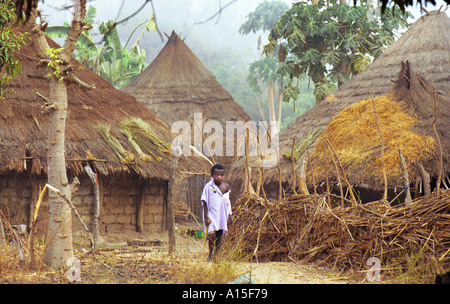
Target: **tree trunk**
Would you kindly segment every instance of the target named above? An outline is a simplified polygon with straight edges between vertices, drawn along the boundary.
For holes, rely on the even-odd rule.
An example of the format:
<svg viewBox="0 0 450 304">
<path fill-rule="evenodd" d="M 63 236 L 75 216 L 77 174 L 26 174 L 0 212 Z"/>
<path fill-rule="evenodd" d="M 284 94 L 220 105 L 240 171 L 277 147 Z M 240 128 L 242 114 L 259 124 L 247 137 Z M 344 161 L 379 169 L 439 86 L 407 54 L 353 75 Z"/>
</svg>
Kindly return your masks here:
<svg viewBox="0 0 450 304">
<path fill-rule="evenodd" d="M 180 198 L 182 177 L 178 173 L 178 165 L 179 157 L 181 154 L 181 144 L 178 140 L 172 148 L 172 152 L 171 171 L 169 179 L 168 187 L 167 208 L 167 224 L 169 244 L 169 253 L 172 253 L 176 251 L 175 224 L 175 220 L 174 211 L 175 202 Z"/>
<path fill-rule="evenodd" d="M 84 26 L 83 20 L 86 13 L 86 0 L 78 0 L 74 2 L 74 17 L 65 42 L 64 48 L 59 57 L 63 62 L 60 67 L 61 72 L 67 73 L 64 79 L 58 79 L 53 76 L 49 77 L 50 81 L 50 94 L 48 99 L 51 103 L 48 105 L 49 115 L 47 163 L 48 184 L 56 188 L 64 196 L 70 200 L 72 192 L 67 180 L 65 157 L 65 126 L 67 115 L 67 107 L 68 103 L 67 90 L 68 81 L 78 80 L 78 83 L 89 89 L 94 87 L 81 82 L 69 71 L 63 69 L 68 62 L 75 47 L 76 42 L 80 33 L 89 28 Z M 54 269 L 59 269 L 67 266 L 66 263 L 72 260 L 73 256 L 72 235 L 72 214 L 71 209 L 67 202 L 59 195 L 54 191 L 49 191 L 49 199 L 50 213 L 47 240 L 47 249 L 44 256 L 44 263 Z M 46 50 L 49 47 L 41 26 L 36 25 L 36 20 L 38 12 L 36 7 L 31 7 L 29 22 L 31 29 L 31 38 L 38 51 L 40 59 L 49 59 Z"/>
<path fill-rule="evenodd" d="M 269 117 L 271 121 L 276 121 L 275 106 L 275 100 L 274 102 L 275 96 L 275 83 L 273 82 L 269 82 L 268 85 L 268 101 L 269 111 L 270 117 Z"/>
<path fill-rule="evenodd" d="M 52 103 L 54 108 L 50 114 L 48 134 L 48 152 L 47 161 L 48 183 L 62 192 L 66 197 L 71 198 L 71 193 L 66 173 L 65 154 L 65 124 L 67 116 L 67 87 L 64 81 L 60 82 L 56 78 L 52 77 L 50 81 L 50 95 L 49 99 Z M 68 260 L 73 257 L 72 234 L 72 216 L 70 207 L 63 199 L 63 198 L 51 190 L 49 196 L 50 216 L 47 237 L 47 250 L 44 257 L 44 263 L 54 269 L 59 269 L 65 267 Z"/>
</svg>

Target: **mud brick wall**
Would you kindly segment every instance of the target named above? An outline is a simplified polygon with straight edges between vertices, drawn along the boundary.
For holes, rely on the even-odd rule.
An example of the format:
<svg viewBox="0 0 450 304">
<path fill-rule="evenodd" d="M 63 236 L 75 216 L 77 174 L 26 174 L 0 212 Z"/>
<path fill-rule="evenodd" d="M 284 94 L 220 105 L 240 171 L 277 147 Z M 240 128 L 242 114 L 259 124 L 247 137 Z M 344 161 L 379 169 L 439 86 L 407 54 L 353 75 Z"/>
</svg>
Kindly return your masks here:
<svg viewBox="0 0 450 304">
<path fill-rule="evenodd" d="M 166 230 L 165 218 L 166 206 L 165 200 L 166 182 L 154 180 L 141 181 L 138 177 L 123 176 L 119 177 L 105 177 L 99 176 L 101 201 L 99 223 L 99 231 L 101 235 L 113 233 L 124 233 L 128 231 L 136 231 L 137 213 L 139 200 L 143 203 L 144 233 L 159 232 Z M 29 177 L 25 174 L 11 174 L 7 175 L 0 175 L 0 209 L 12 225 L 21 224 L 29 224 L 30 206 L 33 194 Z M 81 185 L 73 195 L 72 202 L 91 232 L 93 227 L 95 200 L 93 186 L 89 178 L 83 175 L 78 177 Z M 38 234 L 46 235 L 48 225 L 49 211 L 48 200 L 46 195 L 39 211 Z M 76 216 L 72 213 L 72 225 L 74 237 L 86 236 L 84 229 Z M 47 179 L 43 176 L 36 179 L 36 188 L 40 185 L 42 189 Z"/>
<path fill-rule="evenodd" d="M 32 195 L 30 182 L 28 176 L 24 174 L 19 175 L 13 174 L 7 175 L 0 175 L 0 209 L 12 225 L 21 224 L 28 224 L 30 209 L 30 204 Z M 41 209 L 47 209 L 47 212 L 41 212 L 48 215 L 48 204 Z M 42 216 L 45 218 L 45 215 Z"/>
<path fill-rule="evenodd" d="M 116 178 L 107 178 L 100 182 L 102 185 L 101 190 L 103 194 L 103 202 L 101 208 L 99 221 L 101 234 L 117 233 L 121 233 L 129 231 L 136 231 L 137 221 L 137 213 L 140 198 L 143 204 L 144 226 L 144 232 L 160 232 L 165 230 L 165 182 L 153 180 L 141 182 L 136 179 L 128 180 L 126 187 L 124 187 L 124 181 Z"/>
</svg>

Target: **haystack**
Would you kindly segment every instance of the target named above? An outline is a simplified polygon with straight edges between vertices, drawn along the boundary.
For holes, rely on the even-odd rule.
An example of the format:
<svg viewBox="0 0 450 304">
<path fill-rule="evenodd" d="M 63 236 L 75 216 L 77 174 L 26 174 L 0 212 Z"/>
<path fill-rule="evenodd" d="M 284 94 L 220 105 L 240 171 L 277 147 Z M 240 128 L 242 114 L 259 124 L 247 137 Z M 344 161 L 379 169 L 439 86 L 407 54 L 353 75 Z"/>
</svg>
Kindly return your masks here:
<svg viewBox="0 0 450 304">
<path fill-rule="evenodd" d="M 334 93 L 334 98 L 326 100 L 301 116 L 280 133 L 280 155 L 281 179 L 286 189 L 291 187 L 293 180 L 293 169 L 290 154 L 293 147 L 295 151 L 301 145 L 305 146 L 300 154 L 296 153 L 295 172 L 299 174 L 302 159 L 312 156 L 316 148 L 320 134 L 325 130 L 335 116 L 348 107 L 362 101 L 366 101 L 369 107 L 371 98 L 381 97 L 393 93 L 390 98 L 402 105 L 402 112 L 417 120 L 412 131 L 436 139 L 432 131 L 434 87 L 436 92 L 438 112 L 436 126 L 442 142 L 444 155 L 444 173 L 448 175 L 450 169 L 448 159 L 450 151 L 449 137 L 446 129 L 449 123 L 448 109 L 450 101 L 449 97 L 450 89 L 449 81 L 450 59 L 448 55 L 450 51 L 450 20 L 444 12 L 435 11 L 426 14 L 420 18 L 392 45 L 364 71 L 355 76 L 350 82 L 346 83 Z M 436 145 L 431 155 L 426 153 L 420 157 L 427 172 L 436 178 L 438 166 L 437 156 L 439 152 Z M 265 170 L 264 174 L 266 186 L 278 189 L 279 174 L 276 167 Z M 406 74 L 402 72 L 402 62 L 413 68 L 418 82 L 410 83 L 403 83 L 400 87 L 395 85 L 395 80 L 400 85 Z M 356 170 L 349 170 L 348 174 L 353 177 L 352 185 L 363 182 L 361 174 L 367 177 L 368 172 L 362 172 L 361 167 Z M 378 178 L 368 178 L 364 183 L 370 189 L 379 189 L 383 187 Z M 233 166 L 233 175 L 242 175 L 243 161 Z M 309 173 L 313 170 L 324 170 L 308 162 L 307 169 Z M 317 185 L 326 179 L 323 173 L 314 179 Z M 330 176 L 336 171 L 334 165 L 328 169 Z M 393 128 L 394 135 L 404 131 L 399 128 Z M 312 188 L 313 184 L 312 178 L 307 178 L 308 185 Z M 361 132 L 365 129 L 377 130 L 373 124 L 371 129 L 363 125 Z M 362 136 L 357 136 L 352 140 L 359 140 Z M 258 180 L 255 173 L 252 181 Z M 378 139 L 372 146 L 380 144 Z M 409 164 L 408 169 L 416 170 Z M 253 164 L 258 169 L 258 161 Z M 291 146 L 295 138 L 295 147 Z M 389 185 L 395 187 L 395 182 Z M 396 179 L 393 175 L 391 180 Z M 331 180 L 336 183 L 337 179 Z M 363 167 L 366 171 L 370 169 Z"/>
<path fill-rule="evenodd" d="M 165 230 L 165 220 L 167 197 L 167 187 L 170 171 L 171 155 L 167 148 L 171 145 L 173 137 L 167 125 L 150 110 L 138 102 L 130 95 L 117 89 L 72 58 L 71 62 L 76 76 L 86 83 L 95 84 L 95 89 L 86 91 L 73 84 L 68 87 L 68 116 L 66 126 L 65 158 L 69 181 L 76 176 L 81 180 L 80 188 L 74 194 L 73 201 L 79 212 L 91 224 L 94 199 L 93 185 L 85 173 L 84 165 L 89 164 L 98 176 L 101 202 L 99 223 L 101 234 L 135 231 L 138 225 L 140 230 L 152 231 Z M 42 113 L 41 105 L 45 102 L 40 96 L 49 96 L 49 84 L 46 79 L 28 77 L 35 71 L 39 62 L 36 47 L 29 41 L 18 56 L 22 63 L 22 74 L 12 80 L 5 100 L 0 101 L 0 207 L 12 224 L 28 224 L 38 192 L 39 186 L 46 184 L 47 166 L 47 139 L 49 119 L 47 114 Z M 141 148 L 147 146 L 157 158 L 142 159 L 128 137 L 120 133 L 130 120 L 139 122 L 145 127 L 151 129 L 152 136 L 159 144 L 164 143 L 163 148 L 138 142 Z M 185 172 L 198 172 L 207 169 L 205 162 L 181 158 L 180 165 Z M 42 222 L 41 227 L 44 232 L 47 212 L 45 203 L 40 212 Z M 137 140 L 143 137 L 130 128 L 133 139 Z M 52 39 L 47 39 L 51 48 L 60 48 Z M 141 215 L 140 221 L 136 218 L 139 211 Z"/>
</svg>

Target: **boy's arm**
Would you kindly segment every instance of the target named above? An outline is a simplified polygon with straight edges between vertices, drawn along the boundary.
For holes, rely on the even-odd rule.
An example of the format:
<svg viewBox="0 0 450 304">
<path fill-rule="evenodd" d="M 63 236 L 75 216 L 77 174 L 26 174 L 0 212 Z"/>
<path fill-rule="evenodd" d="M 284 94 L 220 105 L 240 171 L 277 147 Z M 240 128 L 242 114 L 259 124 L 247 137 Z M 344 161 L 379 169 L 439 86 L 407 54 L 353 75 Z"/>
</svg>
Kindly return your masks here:
<svg viewBox="0 0 450 304">
<path fill-rule="evenodd" d="M 204 222 L 207 228 L 210 224 L 210 220 L 208 216 L 208 207 L 206 201 L 202 200 L 201 202 L 202 202 L 204 218 Z"/>
</svg>

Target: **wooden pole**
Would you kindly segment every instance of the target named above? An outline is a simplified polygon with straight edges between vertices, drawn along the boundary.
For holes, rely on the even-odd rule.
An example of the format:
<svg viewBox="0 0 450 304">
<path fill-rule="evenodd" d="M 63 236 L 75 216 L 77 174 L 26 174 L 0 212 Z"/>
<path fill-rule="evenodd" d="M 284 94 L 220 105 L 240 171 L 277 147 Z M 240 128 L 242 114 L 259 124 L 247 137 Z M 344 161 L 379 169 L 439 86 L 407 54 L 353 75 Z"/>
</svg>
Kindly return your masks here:
<svg viewBox="0 0 450 304">
<path fill-rule="evenodd" d="M 331 143 L 325 135 L 325 140 L 326 140 L 331 150 L 331 151 L 335 158 L 338 164 L 341 171 L 342 176 L 349 192 L 354 206 L 358 205 L 351 186 L 350 183 L 349 183 L 342 165 Z"/>
<path fill-rule="evenodd" d="M 1 217 L 0 218 L 0 245 L 3 245 L 5 241 L 5 236 L 3 224 Z"/>
<path fill-rule="evenodd" d="M 428 195 L 431 193 L 431 189 L 430 180 L 431 180 L 430 175 L 425 169 L 421 163 L 419 166 L 418 166 L 422 181 L 423 187 L 424 195 Z M 402 161 L 403 163 L 403 160 Z M 403 167 L 403 164 L 402 165 Z"/>
<path fill-rule="evenodd" d="M 307 187 L 306 180 L 307 159 L 304 156 L 301 160 L 299 180 L 299 189 L 302 195 L 308 195 L 310 194 Z"/>
<path fill-rule="evenodd" d="M 295 138 L 292 138 L 292 146 L 291 151 L 292 165 L 293 179 L 293 183 L 292 190 L 295 195 L 297 194 L 296 189 L 296 178 L 295 163 L 294 154 Z"/>
<path fill-rule="evenodd" d="M 382 165 L 382 169 L 384 184 L 384 191 L 382 199 L 385 202 L 387 202 L 387 195 L 388 191 L 387 180 L 385 165 L 384 150 L 384 142 L 380 127 L 379 125 L 375 102 L 373 98 L 372 97 L 372 102 L 374 110 L 375 118 L 376 125 L 379 133 L 381 145 L 381 155 Z"/>
<path fill-rule="evenodd" d="M 440 152 L 439 165 L 438 175 L 436 187 L 436 193 L 438 200 L 440 197 L 440 192 L 441 180 L 443 173 L 443 154 L 441 142 L 436 128 L 437 112 L 437 107 L 436 92 L 433 86 L 434 109 L 433 129 L 436 137 L 436 138 L 438 146 Z"/>
<path fill-rule="evenodd" d="M 143 180 L 141 181 L 139 186 L 139 190 L 137 206 L 136 217 L 136 226 L 137 232 L 142 233 L 144 232 L 144 189 L 145 189 Z"/>
<path fill-rule="evenodd" d="M 402 154 L 400 149 L 398 149 L 399 156 L 401 161 L 401 163 L 403 170 L 405 182 L 406 191 L 405 204 L 411 204 L 412 202 L 412 200 L 411 195 L 409 190 L 410 186 L 410 181 L 405 159 Z"/>
<path fill-rule="evenodd" d="M 172 152 L 171 171 L 169 179 L 168 189 L 167 210 L 167 224 L 169 243 L 169 253 L 172 253 L 176 251 L 175 226 L 174 207 L 177 196 L 178 191 L 177 186 L 179 187 L 179 182 L 178 184 L 180 178 L 177 173 L 178 161 L 181 154 L 181 143 L 178 139 L 172 148 Z"/>
<path fill-rule="evenodd" d="M 93 246 L 95 249 L 99 242 L 100 237 L 99 235 L 98 220 L 100 212 L 100 194 L 99 185 L 98 174 L 94 173 L 89 164 L 87 164 L 84 168 L 86 173 L 89 177 L 90 178 L 92 183 L 93 183 L 94 193 L 95 202 L 94 209 L 93 232 L 94 244 Z"/>
</svg>

